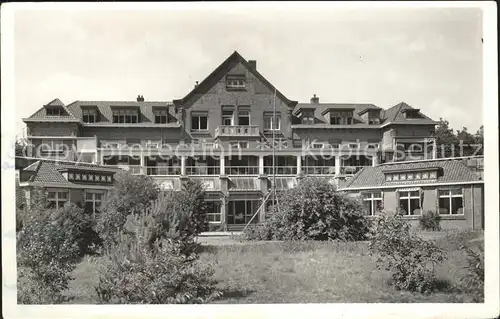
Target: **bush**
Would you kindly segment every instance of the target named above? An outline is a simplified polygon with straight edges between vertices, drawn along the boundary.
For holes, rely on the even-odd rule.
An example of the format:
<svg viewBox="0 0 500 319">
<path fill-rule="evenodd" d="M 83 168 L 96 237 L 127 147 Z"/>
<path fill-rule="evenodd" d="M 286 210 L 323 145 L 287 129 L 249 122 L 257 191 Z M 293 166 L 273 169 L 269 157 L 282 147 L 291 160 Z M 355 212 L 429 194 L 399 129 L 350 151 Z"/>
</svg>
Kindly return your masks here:
<svg viewBox="0 0 500 319">
<path fill-rule="evenodd" d="M 19 270 L 18 277 L 19 288 L 18 295 L 19 303 L 59 303 L 65 300 L 62 294 L 71 278 L 69 274 L 80 260 L 81 255 L 87 251 L 85 233 L 90 227 L 90 218 L 78 207 L 68 204 L 63 208 L 56 210 L 51 209 L 43 210 L 34 210 L 26 218 L 26 222 L 23 227 L 18 233 L 17 240 L 17 257 Z"/>
<path fill-rule="evenodd" d="M 108 191 L 102 202 L 100 214 L 96 217 L 96 230 L 103 242 L 104 246 L 109 248 L 115 241 L 118 232 L 123 226 L 129 214 L 143 214 L 149 206 L 151 202 L 157 198 L 160 191 L 159 187 L 151 177 L 143 175 L 132 175 L 128 172 L 124 171 L 116 174 L 114 187 Z"/>
<path fill-rule="evenodd" d="M 368 229 L 363 213 L 363 207 L 357 199 L 351 198 L 346 194 L 337 191 L 334 185 L 330 184 L 327 179 L 315 178 L 303 178 L 295 188 L 285 191 L 278 196 L 278 204 L 275 210 L 267 212 L 263 226 L 247 227 L 241 238 L 260 240 L 331 240 L 335 239 L 346 240 L 360 240 L 365 239 Z"/>
<path fill-rule="evenodd" d="M 440 221 L 441 221 L 441 217 L 438 212 L 428 211 L 427 212 L 421 215 L 419 219 L 420 226 L 422 230 L 438 231 L 441 230 Z"/>
<path fill-rule="evenodd" d="M 215 287 L 216 283 L 212 278 L 215 271 L 214 265 L 209 263 L 200 264 L 198 255 L 194 251 L 187 255 L 183 251 L 183 240 L 179 230 L 175 230 L 177 223 L 170 223 L 165 230 L 166 237 L 158 237 L 154 234 L 156 225 L 155 216 L 148 214 L 133 218 L 135 222 L 127 224 L 128 232 L 120 232 L 120 240 L 105 257 L 107 261 L 99 271 L 99 282 L 95 288 L 99 301 L 106 303 L 138 303 L 157 304 L 174 303 L 178 304 L 195 303 L 204 303 L 222 295 Z M 179 214 L 178 221 L 184 220 L 183 214 Z M 156 239 L 151 243 L 152 237 Z"/>
<path fill-rule="evenodd" d="M 460 249 L 466 254 L 467 258 L 467 266 L 465 266 L 467 273 L 459 279 L 459 285 L 462 290 L 472 295 L 474 302 L 484 302 L 484 253 L 483 248 L 479 245 L 477 252 L 467 246 L 463 245 Z"/>
<path fill-rule="evenodd" d="M 370 232 L 370 239 L 369 248 L 372 255 L 377 255 L 377 268 L 383 268 L 391 272 L 393 283 L 396 289 L 423 292 L 432 292 L 436 287 L 437 282 L 434 269 L 435 265 L 444 261 L 445 257 L 443 250 L 437 246 L 434 242 L 424 240 L 411 231 L 411 226 L 402 217 L 399 213 L 389 217 L 386 213 L 382 213 L 376 217 Z"/>
</svg>

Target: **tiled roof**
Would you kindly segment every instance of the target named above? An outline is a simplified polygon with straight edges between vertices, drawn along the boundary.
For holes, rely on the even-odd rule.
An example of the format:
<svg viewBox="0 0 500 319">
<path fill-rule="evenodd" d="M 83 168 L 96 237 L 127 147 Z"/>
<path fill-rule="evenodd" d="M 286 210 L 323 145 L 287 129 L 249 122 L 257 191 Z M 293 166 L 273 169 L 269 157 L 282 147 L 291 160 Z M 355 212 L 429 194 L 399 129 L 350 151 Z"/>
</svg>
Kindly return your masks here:
<svg viewBox="0 0 500 319">
<path fill-rule="evenodd" d="M 430 121 L 434 122 L 434 121 L 422 113 L 421 112 L 417 113 L 419 114 L 421 118 L 417 119 L 406 119 L 402 111 L 408 109 L 415 109 L 412 107 L 404 102 L 400 102 L 400 103 L 386 110 L 385 111 L 384 117 L 386 120 L 386 122 L 407 122 L 411 121 L 411 123 L 426 122 Z M 432 124 L 434 123 L 430 123 L 428 124 Z"/>
<path fill-rule="evenodd" d="M 342 187 L 343 191 L 352 188 L 364 188 L 384 186 L 397 186 L 417 184 L 449 183 L 458 182 L 473 182 L 481 179 L 460 160 L 451 159 L 449 160 L 440 160 L 402 163 L 394 164 L 384 164 L 373 167 L 365 167 L 358 172 L 351 180 Z M 442 172 L 435 181 L 428 181 L 420 180 L 412 181 L 386 182 L 384 172 L 388 170 L 395 171 L 402 170 L 415 170 L 427 168 L 437 168 L 441 168 Z"/>
<path fill-rule="evenodd" d="M 97 123 L 112 123 L 112 107 L 118 107 L 131 108 L 135 107 L 139 109 L 141 117 L 139 121 L 141 123 L 147 123 L 154 124 L 154 117 L 153 108 L 158 107 L 165 107 L 172 106 L 172 102 L 152 101 L 144 101 L 140 102 L 134 101 L 76 101 L 67 106 L 69 110 L 79 119 L 83 119 L 82 111 L 82 107 L 94 107 L 98 110 Z M 173 106 L 170 110 L 171 115 L 174 116 L 173 111 Z"/>
<path fill-rule="evenodd" d="M 222 78 L 226 74 L 230 67 L 234 65 L 234 63 L 240 63 L 244 65 L 248 70 L 250 72 L 266 86 L 273 91 L 276 90 L 276 95 L 288 105 L 291 107 L 296 105 L 297 101 L 290 100 L 286 97 L 278 90 L 263 76 L 253 67 L 235 50 L 232 54 L 209 75 L 182 99 L 174 100 L 175 105 L 182 105 L 192 97 L 197 94 L 202 94 L 211 88 L 214 79 Z"/>
<path fill-rule="evenodd" d="M 32 120 L 41 119 L 54 120 L 59 121 L 76 120 L 71 111 L 57 98 L 56 98 L 42 107 L 29 117 L 29 119 L 34 119 Z M 60 116 L 49 116 L 47 115 L 47 111 L 46 107 L 48 106 L 57 106 L 62 108 L 65 112 L 65 114 Z"/>
<path fill-rule="evenodd" d="M 49 183 L 51 184 L 56 183 L 62 186 L 67 185 L 69 186 L 74 184 L 65 179 L 62 174 L 62 172 L 68 169 L 73 169 L 85 171 L 110 172 L 118 172 L 120 169 L 84 163 L 78 163 L 62 162 L 47 160 L 40 160 L 25 168 L 24 171 L 29 171 L 34 173 L 28 182 L 41 185 Z"/>
</svg>

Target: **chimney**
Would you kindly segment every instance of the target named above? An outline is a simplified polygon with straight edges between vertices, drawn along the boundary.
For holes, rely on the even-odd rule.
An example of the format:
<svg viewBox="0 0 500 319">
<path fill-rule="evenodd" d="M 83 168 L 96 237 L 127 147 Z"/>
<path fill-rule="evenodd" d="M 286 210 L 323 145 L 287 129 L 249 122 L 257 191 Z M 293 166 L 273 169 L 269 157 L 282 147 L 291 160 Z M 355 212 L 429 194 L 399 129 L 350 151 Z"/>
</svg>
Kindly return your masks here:
<svg viewBox="0 0 500 319">
<path fill-rule="evenodd" d="M 256 66 L 257 62 L 256 60 L 249 60 L 248 62 L 253 69 L 256 70 Z"/>
<path fill-rule="evenodd" d="M 144 97 L 142 95 L 138 95 L 137 98 L 137 102 L 144 102 Z"/>
<path fill-rule="evenodd" d="M 315 96 L 317 95 L 315 93 L 314 96 L 310 99 L 310 103 L 313 104 L 318 104 L 319 102 L 319 97 Z"/>
</svg>

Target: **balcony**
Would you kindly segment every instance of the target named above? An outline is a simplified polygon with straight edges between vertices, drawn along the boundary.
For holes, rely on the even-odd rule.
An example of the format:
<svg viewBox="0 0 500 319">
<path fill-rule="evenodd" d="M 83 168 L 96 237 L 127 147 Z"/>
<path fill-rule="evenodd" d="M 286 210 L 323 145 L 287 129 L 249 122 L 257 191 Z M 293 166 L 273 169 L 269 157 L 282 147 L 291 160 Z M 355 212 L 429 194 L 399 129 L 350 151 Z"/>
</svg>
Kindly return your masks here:
<svg viewBox="0 0 500 319">
<path fill-rule="evenodd" d="M 301 168 L 303 173 L 309 175 L 334 175 L 335 173 L 335 167 L 333 166 L 304 166 Z"/>
<path fill-rule="evenodd" d="M 181 175 L 181 166 L 147 166 L 146 169 L 147 175 L 160 176 L 164 176 Z"/>
<path fill-rule="evenodd" d="M 343 175 L 353 175 L 360 171 L 363 167 L 367 167 L 365 166 L 343 166 L 341 167 L 340 168 L 340 174 Z"/>
<path fill-rule="evenodd" d="M 233 126 L 225 125 L 219 125 L 215 130 L 215 137 L 219 137 L 223 136 L 228 137 L 256 137 L 260 136 L 259 126 L 251 125 L 237 125 Z"/>
<path fill-rule="evenodd" d="M 191 176 L 202 175 L 219 175 L 220 173 L 220 167 L 218 166 L 186 166 L 186 174 Z"/>
<path fill-rule="evenodd" d="M 226 166 L 225 169 L 225 174 L 228 175 L 258 175 L 259 173 L 259 167 L 257 166 Z"/>
<path fill-rule="evenodd" d="M 297 166 L 275 166 L 274 169 L 274 174 L 279 175 L 296 175 L 297 173 Z M 273 175 L 273 167 L 271 166 L 264 166 L 264 174 L 271 175 Z"/>
</svg>

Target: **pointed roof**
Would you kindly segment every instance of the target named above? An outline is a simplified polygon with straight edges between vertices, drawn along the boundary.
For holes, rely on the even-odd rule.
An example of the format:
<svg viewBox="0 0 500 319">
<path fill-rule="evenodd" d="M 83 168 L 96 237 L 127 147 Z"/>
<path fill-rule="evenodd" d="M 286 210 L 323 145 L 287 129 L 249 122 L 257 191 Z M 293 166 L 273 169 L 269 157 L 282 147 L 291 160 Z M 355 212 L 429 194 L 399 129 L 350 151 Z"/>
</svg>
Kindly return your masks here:
<svg viewBox="0 0 500 319">
<path fill-rule="evenodd" d="M 80 122 L 64 104 L 60 99 L 56 98 L 44 105 L 29 117 L 22 120 L 25 122 L 46 122 L 44 121 L 52 122 L 56 121 L 57 122 Z M 57 116 L 51 116 L 47 115 L 47 107 L 55 107 L 62 107 L 66 113 L 65 115 Z"/>
<path fill-rule="evenodd" d="M 419 109 L 416 109 L 404 102 L 400 102 L 400 103 L 388 109 L 384 112 L 385 123 L 390 124 L 407 124 L 410 120 L 412 124 L 437 124 L 438 122 L 433 120 L 422 113 L 421 113 Z M 406 119 L 403 113 L 407 110 L 413 110 L 418 111 L 420 118 L 414 119 Z"/>
<path fill-rule="evenodd" d="M 244 65 L 247 69 L 250 72 L 262 82 L 266 86 L 272 91 L 276 90 L 276 95 L 282 100 L 290 107 L 293 107 L 299 102 L 290 100 L 286 97 L 278 90 L 262 75 L 253 67 L 235 50 L 231 55 L 190 92 L 182 99 L 178 99 L 173 101 L 176 106 L 182 105 L 192 97 L 196 94 L 202 94 L 209 90 L 212 86 L 211 84 L 214 79 L 219 79 L 223 77 L 226 73 L 230 65 L 234 63 L 240 63 Z"/>
</svg>

